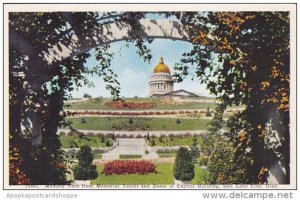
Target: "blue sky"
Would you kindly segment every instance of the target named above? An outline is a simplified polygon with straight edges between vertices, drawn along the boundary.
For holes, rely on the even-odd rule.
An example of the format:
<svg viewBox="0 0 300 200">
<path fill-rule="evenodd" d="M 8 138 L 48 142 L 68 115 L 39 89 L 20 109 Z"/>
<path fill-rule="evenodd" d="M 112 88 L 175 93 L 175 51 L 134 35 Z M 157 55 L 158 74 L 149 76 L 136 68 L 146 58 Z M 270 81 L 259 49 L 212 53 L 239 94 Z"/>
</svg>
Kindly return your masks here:
<svg viewBox="0 0 300 200">
<path fill-rule="evenodd" d="M 184 41 L 173 41 L 169 39 L 155 39 L 149 46 L 152 56 L 150 63 L 144 61 L 136 52 L 136 47 L 130 42 L 123 41 L 112 43 L 110 48 L 114 55 L 111 66 L 114 72 L 118 75 L 118 79 L 121 85 L 121 96 L 128 97 L 132 97 L 136 96 L 141 97 L 146 97 L 148 93 L 148 82 L 154 68 L 158 62 L 159 58 L 162 56 L 166 65 L 168 65 L 172 73 L 174 64 L 180 60 L 182 53 L 189 52 L 192 48 L 192 44 Z M 109 93 L 105 88 L 105 84 L 102 79 L 102 77 L 96 76 L 88 76 L 89 80 L 93 81 L 95 87 L 90 88 L 86 86 L 79 88 L 72 93 L 73 97 L 78 98 L 82 97 L 85 92 L 95 97 L 110 97 Z M 174 83 L 174 90 L 182 89 L 204 95 L 209 95 L 205 85 L 201 85 L 197 80 L 191 80 L 191 77 L 187 77 L 182 83 Z M 96 66 L 97 62 L 91 49 L 91 56 L 86 63 L 86 67 Z"/>
</svg>

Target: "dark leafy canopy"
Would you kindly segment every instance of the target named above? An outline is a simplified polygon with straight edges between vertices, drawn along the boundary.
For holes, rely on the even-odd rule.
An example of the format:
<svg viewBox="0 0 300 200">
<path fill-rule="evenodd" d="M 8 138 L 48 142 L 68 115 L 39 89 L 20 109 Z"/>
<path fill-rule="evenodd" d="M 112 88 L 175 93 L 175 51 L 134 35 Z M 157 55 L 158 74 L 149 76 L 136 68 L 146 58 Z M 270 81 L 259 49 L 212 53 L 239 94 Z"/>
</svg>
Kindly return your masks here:
<svg viewBox="0 0 300 200">
<path fill-rule="evenodd" d="M 177 153 L 173 170 L 173 172 L 175 179 L 183 181 L 189 181 L 193 179 L 195 174 L 194 173 L 194 166 L 192 158 L 188 149 L 184 147 L 180 147 Z"/>
<path fill-rule="evenodd" d="M 10 139 L 10 184 L 67 184 L 65 175 L 67 171 L 60 148 L 60 144 L 56 133 L 59 126 L 71 126 L 64 121 L 66 115 L 63 110 L 65 100 L 70 97 L 71 91 L 84 84 L 92 85 L 85 77 L 85 73 L 95 73 L 103 77 L 107 83 L 107 87 L 111 92 L 114 98 L 118 99 L 120 88 L 116 75 L 108 68 L 111 58 L 110 56 L 105 54 L 108 51 L 103 47 L 97 49 L 99 65 L 92 72 L 86 69 L 84 65 L 90 53 L 82 53 L 76 56 L 66 58 L 61 61 L 55 60 L 51 63 L 44 57 L 55 44 L 58 49 L 62 49 L 62 45 L 67 46 L 72 43 L 72 36 L 75 34 L 79 37 L 85 38 L 86 44 L 79 44 L 88 46 L 91 43 L 96 29 L 99 28 L 99 24 L 108 23 L 115 21 L 124 21 L 129 20 L 129 15 L 125 13 L 109 12 L 100 13 L 98 12 L 82 12 L 68 13 L 52 12 L 54 13 L 40 12 L 30 13 L 10 13 L 9 18 L 10 37 L 9 58 L 9 93 L 10 125 L 9 129 Z M 21 122 L 27 119 L 29 115 L 34 115 L 41 123 L 40 127 L 42 139 L 37 145 L 31 144 L 35 139 L 29 126 L 24 126 L 21 130 Z M 133 41 L 136 41 L 139 54 L 145 56 L 146 61 L 150 59 L 149 52 L 138 37 L 133 37 Z M 130 21 L 136 21 L 144 17 L 143 13 L 130 13 Z M 103 52 L 102 59 L 98 56 Z M 134 31 L 130 35 L 137 35 Z M 103 74 L 99 73 L 102 69 Z M 133 26 L 139 26 L 137 23 Z M 104 50 L 101 53 L 99 49 Z"/>
<path fill-rule="evenodd" d="M 95 53 L 96 59 L 99 63 L 98 65 L 93 68 L 90 72 L 93 74 L 97 74 L 98 76 L 102 76 L 104 81 L 106 84 L 106 89 L 110 92 L 113 99 L 114 100 L 121 100 L 120 94 L 121 90 L 120 84 L 118 80 L 117 81 L 118 76 L 114 73 L 112 69 L 110 69 L 110 65 L 113 58 L 113 53 L 109 52 L 109 47 L 108 45 L 104 45 L 95 49 Z"/>
<path fill-rule="evenodd" d="M 74 176 L 76 180 L 88 180 L 97 178 L 98 175 L 96 169 L 96 165 L 94 165 L 92 164 L 93 158 L 93 156 L 91 152 L 91 148 L 88 146 L 82 146 L 79 151 L 77 155 L 78 161 L 78 165 L 74 170 Z"/>
<path fill-rule="evenodd" d="M 174 75 L 175 79 L 179 82 L 190 73 L 201 82 L 206 84 L 211 93 L 217 96 L 220 103 L 219 111 L 233 104 L 246 106 L 245 110 L 234 117 L 227 125 L 230 131 L 229 136 L 232 140 L 236 149 L 239 149 L 234 162 L 238 159 L 249 158 L 244 148 L 240 148 L 241 142 L 238 138 L 245 127 L 245 140 L 251 152 L 251 168 L 243 165 L 248 183 L 255 183 L 259 181 L 257 177 L 261 169 L 270 167 L 273 161 L 265 158 L 273 157 L 269 152 L 275 152 L 279 160 L 283 162 L 287 172 L 287 183 L 289 179 L 289 88 L 290 58 L 289 12 L 240 12 L 236 13 L 226 12 L 207 12 L 205 13 L 193 13 L 187 22 L 194 45 L 193 51 L 183 54 L 184 58 L 175 67 L 177 71 Z M 266 122 L 272 123 L 271 127 L 280 133 L 277 148 L 275 149 L 265 142 L 270 136 L 266 134 Z M 215 128 L 214 132 L 221 128 L 220 120 L 216 120 Z M 276 124 L 283 124 L 280 128 Z"/>
</svg>

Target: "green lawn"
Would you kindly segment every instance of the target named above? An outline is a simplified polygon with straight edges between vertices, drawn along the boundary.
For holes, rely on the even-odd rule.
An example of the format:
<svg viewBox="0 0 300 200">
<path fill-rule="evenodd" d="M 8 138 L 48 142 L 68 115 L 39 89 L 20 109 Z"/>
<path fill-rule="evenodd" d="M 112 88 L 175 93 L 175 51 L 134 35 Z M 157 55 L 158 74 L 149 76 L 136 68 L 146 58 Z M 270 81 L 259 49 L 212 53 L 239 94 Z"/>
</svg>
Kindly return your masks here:
<svg viewBox="0 0 300 200">
<path fill-rule="evenodd" d="M 119 157 L 119 159 L 141 159 L 142 157 L 142 155 L 125 155 L 121 154 Z"/>
<path fill-rule="evenodd" d="M 79 148 L 84 145 L 87 145 L 91 147 L 105 147 L 106 145 L 106 141 L 109 140 L 111 145 L 113 144 L 111 139 L 107 138 L 105 138 L 104 142 L 102 142 L 100 137 L 94 136 L 85 136 L 81 138 L 78 136 L 59 136 L 59 139 L 63 148 L 70 148 L 75 147 Z"/>
<path fill-rule="evenodd" d="M 93 154 L 93 159 L 102 159 L 102 154 Z"/>
<path fill-rule="evenodd" d="M 161 164 L 157 164 L 156 167 L 157 173 L 153 173 L 145 175 L 129 174 L 131 175 L 113 175 L 105 176 L 105 175 L 101 173 L 103 169 L 103 165 L 101 165 L 97 166 L 98 176 L 96 179 L 92 180 L 92 184 L 94 185 L 98 184 L 107 185 L 120 185 L 124 184 L 127 185 L 131 185 L 162 184 L 172 184 L 174 183 L 173 174 L 173 163 L 165 163 Z M 205 169 L 200 169 L 197 164 L 196 166 L 195 164 L 195 177 L 192 181 L 192 184 L 203 184 L 207 182 L 208 174 Z"/>
<path fill-rule="evenodd" d="M 209 125 L 210 119 L 181 119 L 171 118 L 131 118 L 132 122 L 130 123 L 130 117 L 85 117 L 86 123 L 82 123 L 82 118 L 69 118 L 68 120 L 72 122 L 75 129 L 82 130 L 128 130 L 126 131 L 143 130 L 161 131 L 165 130 L 167 131 L 174 130 L 200 130 L 207 129 Z"/>
<path fill-rule="evenodd" d="M 181 104 L 170 104 L 164 103 L 158 98 L 125 98 L 125 101 L 136 102 L 152 102 L 156 104 L 156 107 L 150 109 L 153 110 L 171 110 L 192 109 L 206 109 L 207 107 L 211 108 L 215 108 L 216 107 L 215 103 L 211 102 L 204 103 L 198 102 L 192 102 Z M 111 110 L 113 109 L 109 107 L 104 104 L 111 101 L 112 100 L 108 98 L 104 98 L 102 99 L 91 99 L 86 101 L 73 103 L 66 103 L 72 107 L 67 108 L 69 109 L 80 110 L 94 110 L 92 109 L 99 110 Z M 201 98 L 201 100 L 206 100 L 205 98 Z M 121 110 L 123 109 L 118 109 Z"/>
<path fill-rule="evenodd" d="M 207 170 L 206 169 L 202 169 L 197 165 L 195 165 L 195 176 L 193 180 L 190 182 L 193 184 L 205 184 L 209 183 L 209 174 Z"/>
<path fill-rule="evenodd" d="M 177 154 L 175 153 L 158 153 L 158 156 L 161 158 L 167 158 L 172 157 L 176 157 Z"/>
<path fill-rule="evenodd" d="M 192 140 L 193 136 L 177 137 L 172 137 L 168 136 L 166 137 L 156 138 L 152 138 L 148 141 L 148 145 L 153 146 L 189 146 L 192 144 Z M 202 136 L 197 136 L 197 140 L 199 145 L 202 146 L 204 145 L 202 138 Z M 154 139 L 154 144 L 153 142 Z"/>
<path fill-rule="evenodd" d="M 76 158 L 76 154 L 72 154 L 74 155 L 64 155 L 64 158 L 69 161 L 78 161 L 77 156 Z M 93 154 L 93 159 L 102 159 L 102 154 Z"/>
</svg>

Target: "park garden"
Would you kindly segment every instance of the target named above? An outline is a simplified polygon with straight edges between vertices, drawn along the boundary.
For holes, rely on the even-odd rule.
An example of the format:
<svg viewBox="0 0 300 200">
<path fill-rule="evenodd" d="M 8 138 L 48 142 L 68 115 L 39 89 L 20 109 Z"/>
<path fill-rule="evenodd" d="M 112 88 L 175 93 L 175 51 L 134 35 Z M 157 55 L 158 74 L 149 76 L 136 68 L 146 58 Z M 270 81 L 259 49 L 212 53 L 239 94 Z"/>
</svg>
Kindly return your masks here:
<svg viewBox="0 0 300 200">
<path fill-rule="evenodd" d="M 88 180 L 90 184 L 172 184 L 176 181 L 187 181 L 193 184 L 266 184 L 271 179 L 273 184 L 291 184 L 291 165 L 295 155 L 291 150 L 290 115 L 290 67 L 291 63 L 290 22 L 290 12 L 173 12 L 8 12 L 9 39 L 9 63 L 9 68 L 6 101 L 9 112 L 7 116 L 9 130 L 4 134 L 8 144 L 6 166 L 9 185 L 60 185 L 73 184 L 78 180 Z M 190 79 L 205 87 L 211 97 L 183 98 L 126 98 L 121 95 L 122 86 L 112 64 L 113 60 L 120 57 L 110 48 L 112 43 L 123 41 L 128 50 L 135 52 L 143 61 L 150 63 L 152 58 L 151 43 L 157 39 L 163 40 L 168 39 L 185 41 L 190 45 L 190 49 L 180 54 L 170 73 L 170 69 L 163 68 L 164 77 L 169 77 L 167 86 Z M 94 77 L 102 78 L 104 87 L 111 97 L 104 98 L 99 94 L 88 94 L 78 99 L 71 98 L 77 89 L 86 86 L 92 88 Z M 133 87 L 137 87 L 141 84 L 137 81 Z M 129 72 L 128 81 L 133 76 Z M 161 23 L 168 24 L 164 28 Z M 145 28 L 152 25 L 153 29 Z M 144 74 L 139 70 L 138 75 Z"/>
<path fill-rule="evenodd" d="M 67 110 L 81 110 L 81 113 L 72 113 L 67 119 L 72 126 L 72 130 L 59 130 L 58 133 L 61 146 L 65 153 L 65 157 L 70 174 L 68 177 L 71 182 L 78 179 L 90 180 L 90 184 L 133 184 L 137 185 L 146 184 L 174 184 L 174 173 L 178 171 L 187 169 L 175 169 L 177 165 L 175 160 L 186 158 L 190 164 L 190 168 L 183 177 L 177 176 L 178 180 L 189 181 L 193 184 L 209 183 L 209 174 L 207 168 L 207 155 L 200 154 L 201 148 L 204 149 L 204 144 L 203 140 L 212 120 L 213 112 L 211 108 L 215 108 L 215 101 L 211 98 L 203 98 L 193 99 L 194 102 L 185 102 L 185 99 L 181 99 L 180 102 L 172 99 L 139 98 L 127 99 L 125 101 L 137 102 L 141 105 L 145 106 L 149 102 L 155 106 L 151 108 L 150 114 L 144 114 L 148 110 L 144 108 L 117 108 L 118 115 L 112 115 L 112 112 L 100 112 L 96 109 L 108 110 L 109 103 L 114 101 L 105 99 L 101 101 L 106 102 L 102 105 L 93 104 L 97 102 L 100 104 L 99 100 L 90 99 L 77 102 L 72 102 Z M 115 160 L 107 159 L 105 155 L 119 148 L 119 142 L 128 140 L 138 143 L 141 139 L 146 141 L 141 151 L 130 152 L 125 147 L 124 151 L 119 153 Z M 85 174 L 85 178 L 77 173 L 83 173 L 77 169 L 83 163 L 80 160 L 80 154 L 83 148 L 88 148 L 89 151 L 85 157 L 93 157 L 88 166 L 81 167 L 92 173 L 98 176 Z M 124 115 L 123 111 L 134 111 L 140 109 L 147 110 L 140 115 L 136 115 L 128 112 Z M 86 110 L 94 110 L 95 114 L 91 116 L 91 112 L 85 112 L 84 106 L 80 107 L 84 103 L 86 105 L 90 104 Z M 178 155 L 181 146 L 185 151 L 185 155 Z M 172 102 L 171 106 L 162 110 L 164 104 L 170 105 L 166 102 Z M 175 110 L 175 112 L 166 112 L 164 111 Z M 156 154 L 150 157 L 146 155 L 152 154 Z M 138 149 L 139 146 L 132 147 Z M 198 134 L 194 133 L 197 130 Z"/>
</svg>

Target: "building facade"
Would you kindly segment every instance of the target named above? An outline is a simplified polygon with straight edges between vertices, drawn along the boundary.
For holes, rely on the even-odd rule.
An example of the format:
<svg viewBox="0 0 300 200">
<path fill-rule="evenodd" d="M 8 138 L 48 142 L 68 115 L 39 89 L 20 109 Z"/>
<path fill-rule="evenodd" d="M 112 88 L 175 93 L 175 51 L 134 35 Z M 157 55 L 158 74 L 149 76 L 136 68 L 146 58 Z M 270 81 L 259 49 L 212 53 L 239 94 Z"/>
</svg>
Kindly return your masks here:
<svg viewBox="0 0 300 200">
<path fill-rule="evenodd" d="M 173 91 L 173 85 L 172 76 L 171 72 L 169 68 L 164 62 L 163 58 L 161 57 L 158 64 L 156 65 L 150 78 L 149 85 L 149 97 L 200 97 L 197 94 L 183 90 L 181 89 L 182 90 Z"/>
<path fill-rule="evenodd" d="M 173 85 L 171 73 L 169 67 L 165 64 L 164 63 L 162 56 L 159 61 L 159 62 L 154 69 L 149 82 L 149 90 L 150 88 L 149 96 L 151 97 L 155 95 L 162 95 L 171 92 L 173 92 Z"/>
</svg>

